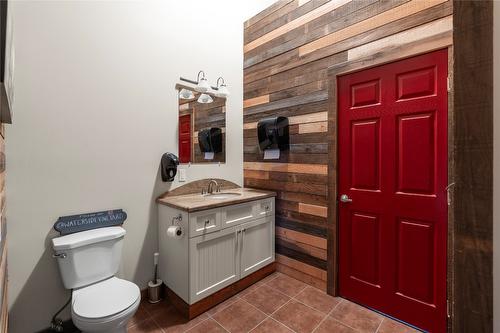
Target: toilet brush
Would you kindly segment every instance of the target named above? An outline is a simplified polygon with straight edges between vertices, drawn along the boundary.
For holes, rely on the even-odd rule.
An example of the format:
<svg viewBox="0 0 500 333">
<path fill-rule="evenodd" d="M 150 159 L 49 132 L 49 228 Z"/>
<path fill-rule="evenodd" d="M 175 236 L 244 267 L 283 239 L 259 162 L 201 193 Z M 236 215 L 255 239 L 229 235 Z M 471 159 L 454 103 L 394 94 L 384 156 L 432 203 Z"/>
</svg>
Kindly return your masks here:
<svg viewBox="0 0 500 333">
<path fill-rule="evenodd" d="M 158 253 L 154 253 L 154 277 L 153 281 L 156 285 L 157 282 L 157 278 L 158 264 L 159 253 L 157 252 Z"/>
<path fill-rule="evenodd" d="M 161 295 L 160 291 L 161 291 L 162 280 L 158 279 L 158 267 L 159 253 L 154 253 L 154 263 L 153 280 L 148 283 L 148 301 L 151 303 L 157 303 L 162 300 L 161 299 Z"/>
</svg>

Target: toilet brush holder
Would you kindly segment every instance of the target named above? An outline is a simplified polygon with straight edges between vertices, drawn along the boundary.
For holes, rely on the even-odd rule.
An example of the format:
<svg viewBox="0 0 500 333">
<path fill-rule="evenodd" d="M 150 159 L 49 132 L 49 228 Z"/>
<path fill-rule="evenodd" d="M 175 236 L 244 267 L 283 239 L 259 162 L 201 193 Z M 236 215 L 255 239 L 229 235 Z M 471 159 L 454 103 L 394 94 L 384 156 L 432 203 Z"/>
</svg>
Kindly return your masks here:
<svg viewBox="0 0 500 333">
<path fill-rule="evenodd" d="M 157 303 L 161 301 L 161 288 L 163 281 L 157 278 L 156 283 L 153 281 L 149 281 L 148 284 L 148 301 L 151 303 Z"/>
</svg>

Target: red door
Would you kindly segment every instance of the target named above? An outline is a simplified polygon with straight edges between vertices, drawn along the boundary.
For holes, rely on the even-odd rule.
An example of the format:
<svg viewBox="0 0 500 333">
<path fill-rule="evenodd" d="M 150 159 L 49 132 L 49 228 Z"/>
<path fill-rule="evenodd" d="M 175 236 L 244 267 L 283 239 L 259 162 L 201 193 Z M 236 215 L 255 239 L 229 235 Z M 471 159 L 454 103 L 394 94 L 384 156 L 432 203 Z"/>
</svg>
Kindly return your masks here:
<svg viewBox="0 0 500 333">
<path fill-rule="evenodd" d="M 339 293 L 344 297 L 382 312 L 430 332 L 446 332 L 447 210 L 447 49 L 350 74 L 338 78 L 338 93 L 339 228 Z"/>
<path fill-rule="evenodd" d="M 180 163 L 189 163 L 191 160 L 191 114 L 186 114 L 188 115 L 179 116 L 179 159 Z"/>
</svg>

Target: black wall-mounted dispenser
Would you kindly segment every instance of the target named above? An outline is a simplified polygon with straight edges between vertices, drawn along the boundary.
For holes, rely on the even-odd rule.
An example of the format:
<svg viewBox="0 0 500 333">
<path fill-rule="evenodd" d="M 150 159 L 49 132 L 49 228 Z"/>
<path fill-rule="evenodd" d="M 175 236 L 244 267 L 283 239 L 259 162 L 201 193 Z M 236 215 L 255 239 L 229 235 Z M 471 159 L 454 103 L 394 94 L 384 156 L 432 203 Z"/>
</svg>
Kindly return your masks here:
<svg viewBox="0 0 500 333">
<path fill-rule="evenodd" d="M 198 132 L 198 139 L 201 152 L 204 153 L 209 152 L 218 153 L 222 152 L 222 132 L 221 128 L 211 127 L 213 128 L 207 128 L 203 129 Z"/>
<path fill-rule="evenodd" d="M 287 150 L 289 147 L 289 125 L 288 118 L 279 116 L 277 117 L 272 117 L 261 119 L 257 125 L 259 145 L 262 152 L 266 149 L 272 149 Z"/>
<path fill-rule="evenodd" d="M 177 167 L 179 164 L 179 160 L 177 156 L 171 153 L 166 153 L 162 155 L 161 162 L 161 173 L 162 181 L 165 182 L 169 182 L 173 181 L 177 172 Z"/>
</svg>

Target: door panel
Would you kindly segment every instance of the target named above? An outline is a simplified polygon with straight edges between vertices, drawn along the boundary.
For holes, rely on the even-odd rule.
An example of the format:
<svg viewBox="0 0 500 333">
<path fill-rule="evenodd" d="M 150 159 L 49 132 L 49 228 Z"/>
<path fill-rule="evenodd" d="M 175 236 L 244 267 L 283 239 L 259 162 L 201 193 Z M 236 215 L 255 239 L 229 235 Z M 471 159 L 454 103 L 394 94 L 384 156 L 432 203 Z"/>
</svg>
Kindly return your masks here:
<svg viewBox="0 0 500 333">
<path fill-rule="evenodd" d="M 191 292 L 190 299 L 191 304 L 239 280 L 239 264 L 236 229 L 233 227 L 189 239 L 190 249 L 190 288 Z"/>
<path fill-rule="evenodd" d="M 242 278 L 275 261 L 274 242 L 274 217 L 268 217 L 242 224 L 239 228 L 241 231 L 241 278 Z"/>
<path fill-rule="evenodd" d="M 347 194 L 352 202 L 339 202 L 339 288 L 342 296 L 385 313 L 431 332 L 446 332 L 447 203 L 446 198 L 447 174 L 447 49 L 338 77 L 338 195 Z"/>
<path fill-rule="evenodd" d="M 189 163 L 191 160 L 191 117 L 190 113 L 185 115 L 179 116 L 179 159 L 181 163 Z"/>
</svg>

